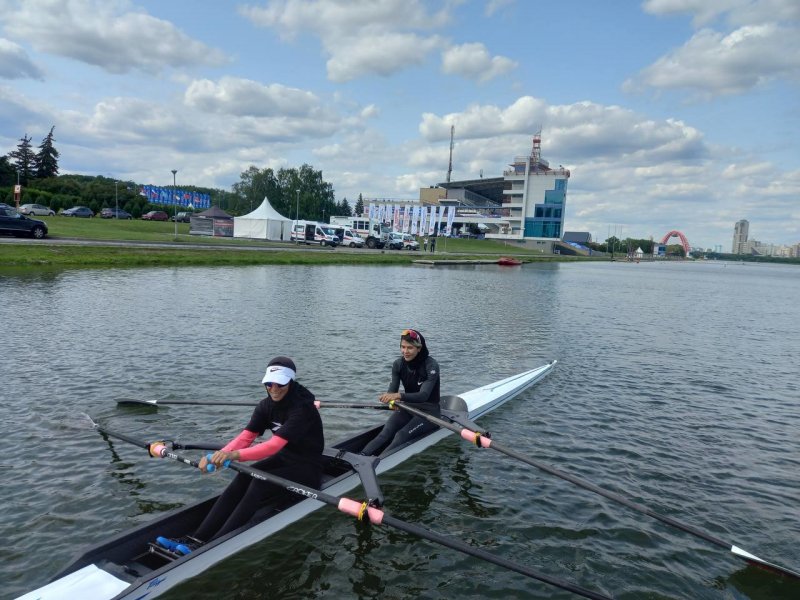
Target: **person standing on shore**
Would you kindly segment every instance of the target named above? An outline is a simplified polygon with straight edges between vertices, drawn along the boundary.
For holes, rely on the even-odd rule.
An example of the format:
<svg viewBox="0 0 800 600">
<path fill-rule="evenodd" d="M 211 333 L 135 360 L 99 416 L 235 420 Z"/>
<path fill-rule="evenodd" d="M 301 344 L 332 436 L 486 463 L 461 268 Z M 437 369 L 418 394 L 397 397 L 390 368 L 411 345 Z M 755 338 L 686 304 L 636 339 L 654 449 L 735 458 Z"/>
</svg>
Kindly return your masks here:
<svg viewBox="0 0 800 600">
<path fill-rule="evenodd" d="M 433 236 L 430 241 L 430 252 L 433 253 L 435 252 L 436 238 L 437 237 Z"/>
</svg>

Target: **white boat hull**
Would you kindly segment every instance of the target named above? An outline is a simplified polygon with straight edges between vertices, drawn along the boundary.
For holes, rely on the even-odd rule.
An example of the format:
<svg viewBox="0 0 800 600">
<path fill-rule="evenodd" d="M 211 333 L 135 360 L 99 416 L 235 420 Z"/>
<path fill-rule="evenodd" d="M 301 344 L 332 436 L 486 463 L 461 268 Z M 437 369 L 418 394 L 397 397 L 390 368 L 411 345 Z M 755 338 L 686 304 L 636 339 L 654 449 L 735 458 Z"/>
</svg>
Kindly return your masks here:
<svg viewBox="0 0 800 600">
<path fill-rule="evenodd" d="M 168 568 L 156 571 L 131 583 L 104 570 L 101 565 L 90 564 L 18 598 L 18 600 L 134 600 L 146 596 L 148 600 L 161 594 L 184 581 L 200 574 L 215 564 L 283 529 L 325 505 L 317 500 L 306 499 L 259 523 L 227 539 L 222 540 L 206 551 L 192 553 L 171 563 Z M 467 405 L 470 420 L 484 415 L 533 385 L 547 374 L 556 365 L 555 361 L 549 364 L 475 389 L 460 395 Z M 452 434 L 449 430 L 439 429 L 380 460 L 375 472 L 380 475 Z M 325 489 L 326 494 L 340 496 L 362 484 L 359 476 L 354 472 Z"/>
</svg>

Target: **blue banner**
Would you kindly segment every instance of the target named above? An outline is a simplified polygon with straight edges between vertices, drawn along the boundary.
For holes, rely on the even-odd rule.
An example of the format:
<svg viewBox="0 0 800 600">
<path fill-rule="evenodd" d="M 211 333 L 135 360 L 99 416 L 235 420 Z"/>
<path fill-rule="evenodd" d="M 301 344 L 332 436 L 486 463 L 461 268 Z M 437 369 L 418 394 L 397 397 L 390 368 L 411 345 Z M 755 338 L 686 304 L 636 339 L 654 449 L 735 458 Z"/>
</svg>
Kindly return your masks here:
<svg viewBox="0 0 800 600">
<path fill-rule="evenodd" d="M 189 208 L 200 209 L 206 209 L 211 207 L 211 199 L 210 195 L 197 192 L 149 185 L 144 185 L 141 189 L 139 193 L 153 204 L 176 205 Z"/>
</svg>

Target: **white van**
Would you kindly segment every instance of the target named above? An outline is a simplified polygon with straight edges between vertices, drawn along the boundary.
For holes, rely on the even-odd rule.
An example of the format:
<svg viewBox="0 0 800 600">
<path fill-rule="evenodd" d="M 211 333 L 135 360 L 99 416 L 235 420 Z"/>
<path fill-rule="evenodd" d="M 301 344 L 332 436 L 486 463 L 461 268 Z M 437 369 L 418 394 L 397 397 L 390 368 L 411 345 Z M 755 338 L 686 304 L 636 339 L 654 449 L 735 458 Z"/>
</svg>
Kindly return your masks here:
<svg viewBox="0 0 800 600">
<path fill-rule="evenodd" d="M 365 240 L 357 233 L 348 227 L 336 227 L 334 230 L 336 235 L 339 239 L 342 246 L 347 246 L 353 248 L 362 248 L 365 244 Z"/>
<path fill-rule="evenodd" d="M 291 241 L 298 241 L 308 244 L 317 243 L 323 246 L 327 245 L 334 248 L 340 243 L 340 239 L 336 235 L 332 227 L 326 224 L 322 223 L 303 221 L 295 221 L 291 236 Z"/>
</svg>

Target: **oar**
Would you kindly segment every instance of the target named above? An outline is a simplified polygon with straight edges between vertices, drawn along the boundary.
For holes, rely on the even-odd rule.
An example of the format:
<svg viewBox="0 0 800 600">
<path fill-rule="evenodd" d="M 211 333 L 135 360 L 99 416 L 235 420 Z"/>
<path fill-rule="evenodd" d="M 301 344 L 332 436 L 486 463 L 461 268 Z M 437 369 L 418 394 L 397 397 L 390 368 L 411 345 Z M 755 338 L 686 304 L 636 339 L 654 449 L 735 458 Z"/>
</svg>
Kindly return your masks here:
<svg viewBox="0 0 800 600">
<path fill-rule="evenodd" d="M 247 406 L 253 408 L 257 404 L 252 402 L 228 401 L 205 401 L 183 400 L 148 400 L 129 398 L 121 398 L 116 400 L 118 405 L 143 405 L 157 407 L 161 405 L 178 405 L 223 406 Z M 390 407 L 384 404 L 376 403 L 342 403 L 322 401 L 315 401 L 316 408 L 342 408 L 363 409 L 390 410 Z"/>
<path fill-rule="evenodd" d="M 671 526 L 726 549 L 749 563 L 789 576 L 800 579 L 800 573 L 764 560 L 732 544 L 672 518 L 658 513 L 619 494 L 609 491 L 575 476 L 524 455 L 510 448 L 501 445 L 481 432 L 474 431 L 436 417 L 403 402 L 397 401 L 388 404 L 397 406 L 434 424 L 457 433 L 464 439 L 482 448 L 491 448 L 555 476 L 647 515 Z"/>
<path fill-rule="evenodd" d="M 227 467 L 256 479 L 277 485 L 295 494 L 334 506 L 340 511 L 355 517 L 360 521 L 366 516 L 373 525 L 384 524 L 505 568 L 534 579 L 594 600 L 611 600 L 610 597 L 535 571 L 523 565 L 496 555 L 482 549 L 471 546 L 464 542 L 394 517 L 377 508 L 369 506 L 366 502 L 360 502 L 343 497 L 337 497 L 324 492 L 236 462 L 229 462 Z M 106 429 L 93 422 L 94 427 L 104 435 L 118 438 L 133 445 L 149 450 L 151 444 L 121 433 Z M 167 458 L 198 468 L 199 464 L 195 461 L 177 454 L 162 446 L 156 449 L 163 458 Z"/>
</svg>

